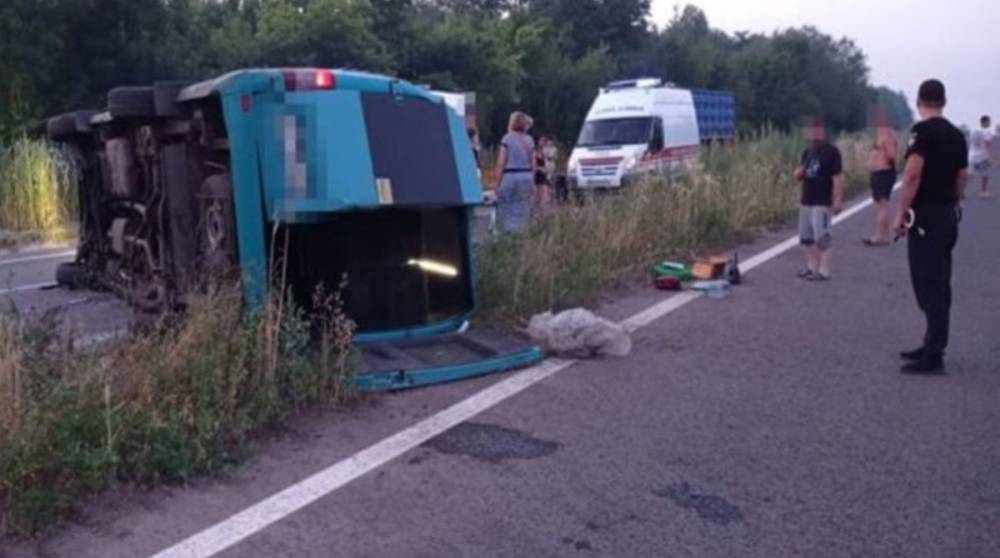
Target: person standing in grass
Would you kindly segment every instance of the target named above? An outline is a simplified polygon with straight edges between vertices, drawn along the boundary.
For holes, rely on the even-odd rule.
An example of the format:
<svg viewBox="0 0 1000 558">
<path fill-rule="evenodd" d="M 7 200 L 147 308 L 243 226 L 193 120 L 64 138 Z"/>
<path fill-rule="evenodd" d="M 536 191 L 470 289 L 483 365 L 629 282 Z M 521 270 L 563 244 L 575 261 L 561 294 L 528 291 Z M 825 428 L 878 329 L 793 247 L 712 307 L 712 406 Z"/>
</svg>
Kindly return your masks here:
<svg viewBox="0 0 1000 558">
<path fill-rule="evenodd" d="M 553 139 L 546 134 L 539 137 L 536 153 L 535 187 L 536 207 L 544 211 L 550 209 L 555 200 L 554 190 L 556 166 L 558 150 Z"/>
<path fill-rule="evenodd" d="M 961 215 L 959 204 L 963 198 L 968 175 L 968 150 L 965 135 L 942 115 L 946 102 L 945 87 L 940 81 L 932 79 L 922 83 L 919 89 L 917 107 L 922 120 L 912 127 L 895 227 L 897 235 L 908 235 L 908 256 L 911 279 L 918 305 L 926 320 L 925 336 L 921 348 L 899 354 L 902 359 L 910 362 L 903 366 L 901 372 L 911 374 L 938 374 L 944 371 L 943 356 L 948 343 L 950 326 L 952 253 L 957 242 Z"/>
<path fill-rule="evenodd" d="M 475 127 L 469 127 L 467 130 L 468 137 L 471 145 L 476 166 L 478 171 L 481 164 L 481 146 L 478 131 Z"/>
<path fill-rule="evenodd" d="M 869 153 L 868 166 L 870 173 L 870 184 L 872 197 L 877 209 L 875 234 L 871 237 L 863 240 L 864 244 L 868 246 L 885 246 L 890 243 L 891 221 L 889 202 L 897 178 L 896 167 L 896 158 L 898 147 L 896 135 L 889 124 L 889 120 L 881 106 L 878 110 L 875 133 L 875 138 Z"/>
<path fill-rule="evenodd" d="M 970 137 L 970 148 L 969 161 L 973 175 L 980 178 L 980 196 L 989 197 L 989 176 L 991 164 L 990 157 L 990 151 L 994 137 L 991 127 L 991 119 L 987 114 L 980 118 L 980 128 L 971 132 Z"/>
<path fill-rule="evenodd" d="M 832 217 L 842 211 L 845 188 L 845 180 L 842 167 L 842 157 L 839 149 L 828 141 L 824 122 L 821 117 L 806 119 L 803 124 L 803 135 L 809 144 L 801 156 L 801 163 L 794 171 L 795 179 L 802 183 L 801 205 L 799 215 L 799 230 L 800 242 L 804 248 L 806 265 L 797 275 L 801 278 L 812 281 L 825 281 L 831 278 L 830 263 L 832 240 Z"/>
<path fill-rule="evenodd" d="M 548 206 L 551 200 L 550 189 L 550 185 L 546 171 L 546 163 L 544 152 L 549 141 L 548 135 L 540 135 L 535 149 L 534 196 L 534 209 L 544 211 Z"/>
<path fill-rule="evenodd" d="M 533 200 L 534 178 L 536 167 L 534 139 L 528 134 L 533 122 L 531 117 L 521 111 L 515 111 L 510 115 L 507 134 L 502 138 L 495 174 L 497 198 L 497 214 L 501 232 L 522 232 L 529 226 Z"/>
</svg>

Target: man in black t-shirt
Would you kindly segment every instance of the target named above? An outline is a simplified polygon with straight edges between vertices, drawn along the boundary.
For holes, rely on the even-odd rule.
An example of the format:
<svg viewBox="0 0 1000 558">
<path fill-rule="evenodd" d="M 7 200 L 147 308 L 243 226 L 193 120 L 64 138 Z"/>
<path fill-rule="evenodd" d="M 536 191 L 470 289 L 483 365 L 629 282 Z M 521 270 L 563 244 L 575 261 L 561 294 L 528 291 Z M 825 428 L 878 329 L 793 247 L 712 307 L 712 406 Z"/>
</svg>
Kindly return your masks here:
<svg viewBox="0 0 1000 558">
<path fill-rule="evenodd" d="M 825 123 L 819 118 L 807 120 L 804 124 L 803 133 L 810 146 L 803 152 L 800 165 L 795 169 L 795 178 L 803 183 L 799 219 L 799 237 L 805 251 L 806 265 L 797 275 L 802 278 L 813 281 L 825 281 L 830 279 L 830 250 L 832 242 L 832 216 L 841 212 L 845 187 L 841 153 L 837 147 L 826 141 Z"/>
<path fill-rule="evenodd" d="M 968 151 L 964 134 L 942 116 L 946 100 L 944 84 L 937 80 L 929 80 L 920 85 L 918 97 L 918 109 L 922 120 L 912 127 L 900 199 L 900 210 L 896 222 L 897 235 L 908 234 L 908 255 L 911 279 L 918 304 L 926 318 L 926 330 L 923 345 L 918 349 L 901 353 L 902 359 L 912 361 L 901 368 L 904 373 L 934 374 L 943 372 L 943 356 L 948 343 L 951 300 L 952 251 L 957 241 L 960 216 L 959 202 L 963 199 L 967 176 Z"/>
</svg>

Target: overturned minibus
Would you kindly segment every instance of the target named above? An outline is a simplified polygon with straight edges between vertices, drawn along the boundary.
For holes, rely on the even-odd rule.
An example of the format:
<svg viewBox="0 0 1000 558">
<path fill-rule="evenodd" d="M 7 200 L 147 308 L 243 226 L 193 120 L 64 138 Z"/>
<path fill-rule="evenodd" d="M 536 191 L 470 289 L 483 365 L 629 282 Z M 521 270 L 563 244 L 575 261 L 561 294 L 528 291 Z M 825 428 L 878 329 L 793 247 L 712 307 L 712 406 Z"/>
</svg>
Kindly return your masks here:
<svg viewBox="0 0 1000 558">
<path fill-rule="evenodd" d="M 48 120 L 49 139 L 71 145 L 80 162 L 80 233 L 76 260 L 57 270 L 59 284 L 112 290 L 144 310 L 161 311 L 182 303 L 186 293 L 220 270 L 238 269 L 248 306 L 261 305 L 269 287 L 270 271 L 280 261 L 283 277 L 300 304 L 308 307 L 317 288 L 335 289 L 346 279 L 342 295 L 346 313 L 359 325 L 355 340 L 365 361 L 356 383 L 361 390 L 395 390 L 460 379 L 528 365 L 541 360 L 542 351 L 519 338 L 468 326 L 476 304 L 471 232 L 474 207 L 482 202 L 482 192 L 464 122 L 438 97 L 424 89 L 390 77 L 350 71 L 300 68 L 241 70 L 199 83 L 160 82 L 148 87 L 123 87 L 110 90 L 106 110 L 71 112 Z"/>
</svg>

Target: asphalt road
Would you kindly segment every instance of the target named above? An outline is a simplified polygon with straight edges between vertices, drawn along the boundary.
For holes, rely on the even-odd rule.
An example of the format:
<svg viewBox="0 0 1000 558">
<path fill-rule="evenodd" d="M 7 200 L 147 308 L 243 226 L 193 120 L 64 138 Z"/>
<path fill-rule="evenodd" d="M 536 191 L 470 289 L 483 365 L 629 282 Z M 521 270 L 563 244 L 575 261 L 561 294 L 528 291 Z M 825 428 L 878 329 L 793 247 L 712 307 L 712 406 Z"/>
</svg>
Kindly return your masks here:
<svg viewBox="0 0 1000 558">
<path fill-rule="evenodd" d="M 0 295 L 5 295 L 9 293 L 55 282 L 55 268 L 60 262 L 73 261 L 73 249 L 66 247 L 52 247 L 41 249 L 9 252 L 0 254 Z"/>
<path fill-rule="evenodd" d="M 821 285 L 795 279 L 800 254 L 792 251 L 750 273 L 731 299 L 699 299 L 634 334 L 634 353 L 626 359 L 580 362 L 221 553 L 223 557 L 380 557 L 521 556 L 818 557 L 994 558 L 1000 556 L 1000 261 L 1000 199 L 969 199 L 956 256 L 953 341 L 945 377 L 910 377 L 899 374 L 897 352 L 917 345 L 924 327 L 908 283 L 904 243 L 881 249 L 864 248 L 858 241 L 871 231 L 871 209 L 836 228 L 834 280 Z M 123 490 L 93 502 L 79 522 L 40 542 L 0 547 L 0 555 L 12 557 L 138 557 L 155 553 L 497 381 L 492 378 L 369 400 L 351 411 L 321 413 L 295 420 L 286 434 L 261 442 L 260 457 L 228 479 L 145 493 Z M 623 319 L 661 298 L 655 290 L 633 289 L 608 302 L 601 313 Z M 772 234 L 741 250 L 745 257 L 788 235 Z"/>
<path fill-rule="evenodd" d="M 0 254 L 0 312 L 12 307 L 22 315 L 30 317 L 40 316 L 50 311 L 55 311 L 63 328 L 78 340 L 100 339 L 119 334 L 136 321 L 137 315 L 127 304 L 110 294 L 88 291 L 73 291 L 55 287 L 55 270 L 60 263 L 72 261 L 75 254 L 72 246 L 67 246 L 10 252 Z"/>
</svg>

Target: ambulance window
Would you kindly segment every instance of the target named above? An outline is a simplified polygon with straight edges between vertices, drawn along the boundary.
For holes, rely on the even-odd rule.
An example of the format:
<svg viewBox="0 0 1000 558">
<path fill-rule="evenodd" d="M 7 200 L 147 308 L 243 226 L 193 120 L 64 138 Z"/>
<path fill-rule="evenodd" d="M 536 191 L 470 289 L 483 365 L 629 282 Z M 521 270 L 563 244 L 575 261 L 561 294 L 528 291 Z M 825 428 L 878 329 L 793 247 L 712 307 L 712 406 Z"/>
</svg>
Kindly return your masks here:
<svg viewBox="0 0 1000 558">
<path fill-rule="evenodd" d="M 662 151 L 664 147 L 664 137 L 663 124 L 661 118 L 654 118 L 652 136 L 650 143 L 650 150 L 655 152 Z"/>
<path fill-rule="evenodd" d="M 651 117 L 633 117 L 631 118 L 604 119 L 585 122 L 578 140 L 577 145 L 582 147 L 591 146 L 616 145 L 641 145 L 649 141 L 651 134 Z"/>
</svg>

